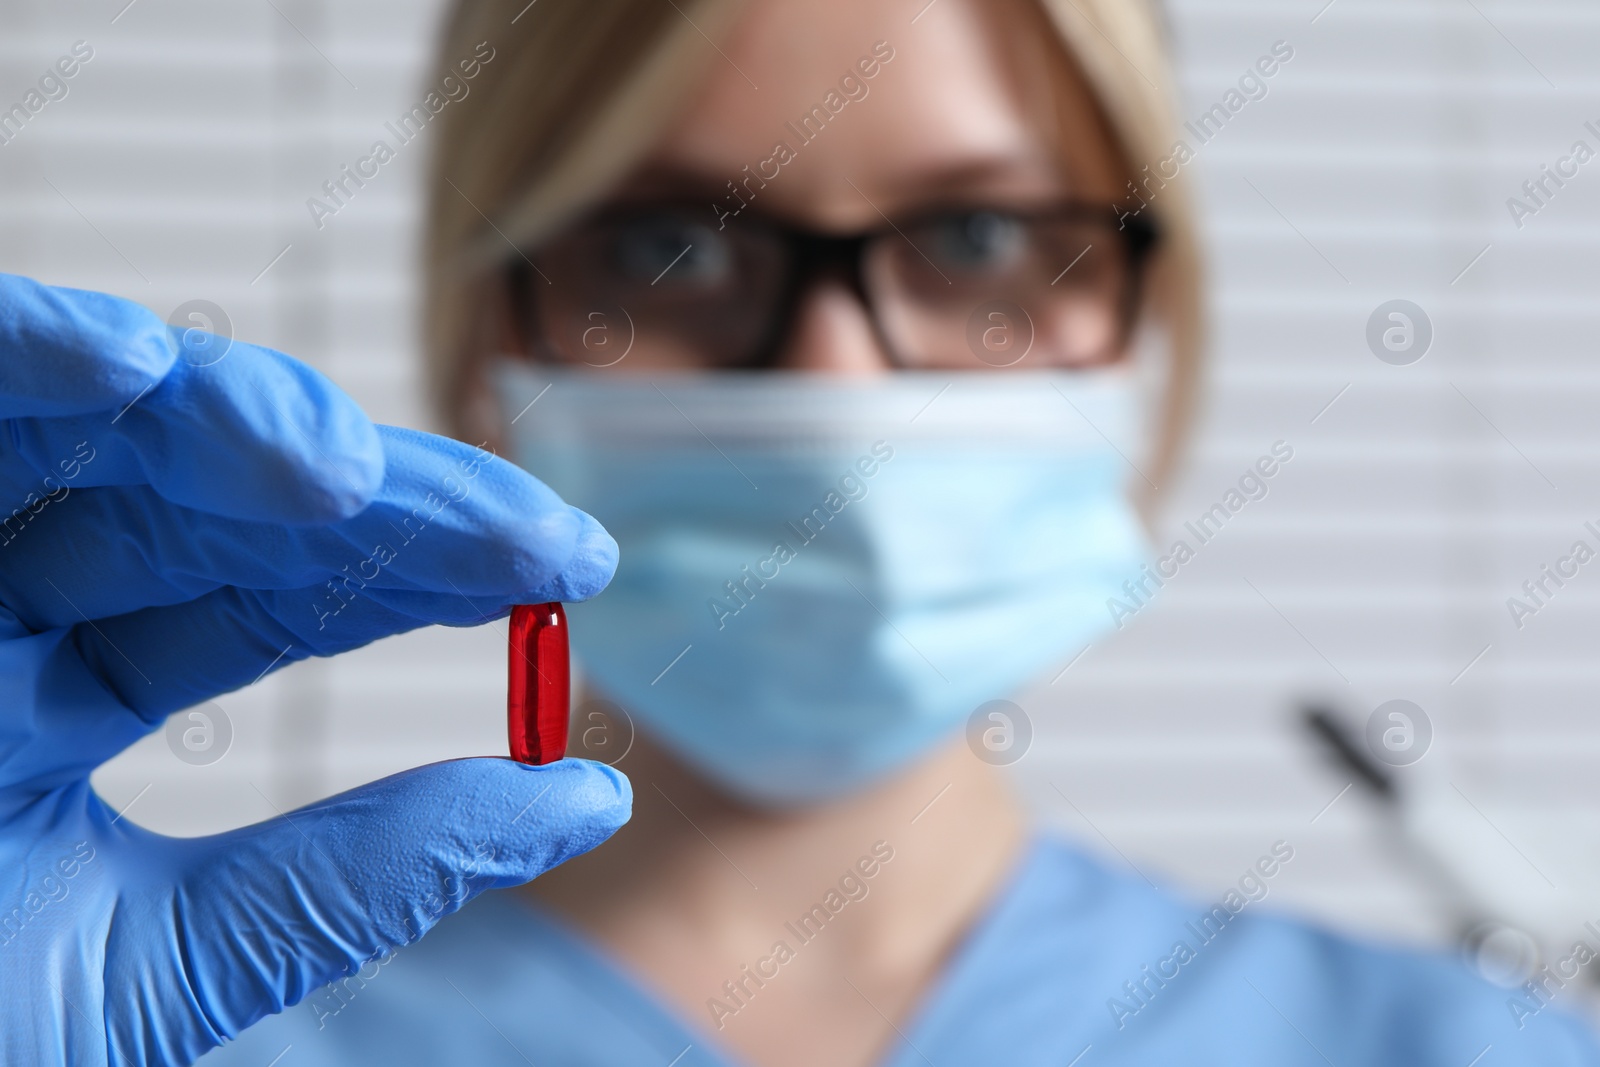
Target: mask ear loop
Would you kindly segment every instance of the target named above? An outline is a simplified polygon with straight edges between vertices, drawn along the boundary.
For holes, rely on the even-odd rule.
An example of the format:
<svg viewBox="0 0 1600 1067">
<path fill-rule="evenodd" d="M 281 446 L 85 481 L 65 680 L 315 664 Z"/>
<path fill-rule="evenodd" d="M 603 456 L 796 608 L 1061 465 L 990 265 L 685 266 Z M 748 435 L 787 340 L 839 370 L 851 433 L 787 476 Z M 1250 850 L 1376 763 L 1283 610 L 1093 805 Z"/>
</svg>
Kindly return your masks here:
<svg viewBox="0 0 1600 1067">
<path fill-rule="evenodd" d="M 510 260 L 500 274 L 500 285 L 503 303 L 504 342 L 496 348 L 505 355 L 531 362 L 553 362 L 548 346 L 541 343 L 542 332 L 538 326 L 538 311 L 534 297 L 533 274 L 537 269 L 530 261 L 520 258 Z"/>
<path fill-rule="evenodd" d="M 1108 365 L 1124 368 L 1141 400 L 1138 415 L 1141 427 L 1140 440 L 1148 442 L 1149 405 L 1146 401 L 1150 387 L 1143 376 L 1133 371 L 1150 366 L 1151 360 L 1142 355 L 1145 319 L 1144 312 L 1155 254 L 1163 242 L 1163 232 L 1157 220 L 1142 215 L 1120 214 L 1117 230 L 1123 234 L 1129 260 L 1127 291 L 1119 311 L 1120 323 L 1115 348 L 1124 355 Z M 1140 484 L 1130 487 L 1128 495 L 1147 537 L 1154 539 L 1163 489 L 1129 459 L 1128 464 L 1138 476 Z"/>
<path fill-rule="evenodd" d="M 1121 328 L 1119 332 L 1118 347 L 1126 351 L 1134 342 L 1148 290 L 1148 276 L 1154 255 L 1161 243 L 1161 230 L 1154 220 L 1138 216 L 1124 216 L 1118 225 L 1126 234 L 1126 241 L 1129 257 L 1129 283 L 1121 313 Z"/>
<path fill-rule="evenodd" d="M 516 265 L 514 261 L 485 273 L 482 278 L 485 295 L 485 313 L 474 317 L 471 338 L 464 351 L 453 387 L 454 396 L 447 409 L 452 413 L 447 428 L 452 435 L 499 455 L 504 455 L 508 428 L 497 398 L 494 384 L 496 363 L 505 362 L 527 365 L 532 363 L 520 324 L 512 278 Z"/>
<path fill-rule="evenodd" d="M 1169 349 L 1173 342 L 1166 322 L 1136 314 L 1125 345 L 1128 355 L 1112 367 L 1126 376 L 1135 401 L 1132 416 L 1136 421 L 1129 443 L 1130 453 L 1139 464 L 1126 492 L 1148 536 L 1154 539 L 1167 495 L 1166 487 L 1156 481 L 1168 482 L 1173 474 L 1170 466 L 1164 470 L 1160 468 L 1161 398 L 1170 390 L 1173 364 Z"/>
</svg>

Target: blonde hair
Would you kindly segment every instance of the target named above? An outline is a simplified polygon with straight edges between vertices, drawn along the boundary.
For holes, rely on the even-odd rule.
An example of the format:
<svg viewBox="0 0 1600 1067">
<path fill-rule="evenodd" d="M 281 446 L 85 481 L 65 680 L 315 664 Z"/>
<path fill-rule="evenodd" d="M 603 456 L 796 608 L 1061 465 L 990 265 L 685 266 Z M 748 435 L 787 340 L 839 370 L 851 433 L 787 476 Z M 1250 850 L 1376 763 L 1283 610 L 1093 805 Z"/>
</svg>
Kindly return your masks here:
<svg viewBox="0 0 1600 1067">
<path fill-rule="evenodd" d="M 451 433 L 482 437 L 495 418 L 481 372 L 488 349 L 486 293 L 494 292 L 508 257 L 546 235 L 622 177 L 684 103 L 706 61 L 706 41 L 723 35 L 746 4 L 743 0 L 545 0 L 524 8 L 525 0 L 458 0 L 445 26 L 438 59 L 441 78 L 486 40 L 498 57 L 482 66 L 472 85 L 472 104 L 445 108 L 435 120 L 425 242 L 425 346 L 432 394 Z M 1134 178 L 1142 163 L 1167 159 L 1177 138 L 1170 70 L 1154 0 L 1037 0 L 1088 83 Z M 1164 485 L 1192 420 L 1203 339 L 1199 243 L 1192 209 L 1180 179 L 1163 183 L 1153 209 L 1165 236 L 1153 267 L 1150 305 L 1166 329 L 1171 356 L 1147 481 Z"/>
</svg>

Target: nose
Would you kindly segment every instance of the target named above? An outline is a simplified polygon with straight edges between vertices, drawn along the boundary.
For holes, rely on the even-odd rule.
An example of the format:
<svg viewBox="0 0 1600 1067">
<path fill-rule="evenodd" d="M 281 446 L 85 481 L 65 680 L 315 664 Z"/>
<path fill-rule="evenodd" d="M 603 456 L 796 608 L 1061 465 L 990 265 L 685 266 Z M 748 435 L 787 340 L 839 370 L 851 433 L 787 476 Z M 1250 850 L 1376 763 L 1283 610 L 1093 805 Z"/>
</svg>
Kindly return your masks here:
<svg viewBox="0 0 1600 1067">
<path fill-rule="evenodd" d="M 787 339 L 778 355 L 777 366 L 784 369 L 863 377 L 889 373 L 893 365 L 860 298 L 842 281 L 831 278 L 821 279 L 802 295 Z"/>
</svg>

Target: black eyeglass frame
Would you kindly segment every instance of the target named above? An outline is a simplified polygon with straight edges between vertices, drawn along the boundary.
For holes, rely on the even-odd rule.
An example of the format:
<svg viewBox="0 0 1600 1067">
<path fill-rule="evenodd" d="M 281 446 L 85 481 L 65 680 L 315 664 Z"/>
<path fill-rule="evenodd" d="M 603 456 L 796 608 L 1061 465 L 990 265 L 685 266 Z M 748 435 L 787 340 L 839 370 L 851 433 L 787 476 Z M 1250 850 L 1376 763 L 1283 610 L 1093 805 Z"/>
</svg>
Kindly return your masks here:
<svg viewBox="0 0 1600 1067">
<path fill-rule="evenodd" d="M 747 220 L 723 220 L 723 226 L 756 227 L 779 239 L 785 250 L 787 270 L 781 288 L 773 303 L 765 335 L 753 350 L 753 355 L 726 368 L 732 370 L 761 370 L 774 368 L 806 294 L 823 278 L 841 279 L 861 303 L 882 350 L 896 369 L 917 369 L 918 364 L 906 361 L 892 341 L 864 279 L 863 266 L 869 245 L 895 236 L 910 243 L 896 222 L 844 235 L 794 225 L 774 215 L 749 208 Z M 1115 336 L 1092 363 L 1126 347 L 1130 341 L 1142 307 L 1150 258 L 1161 243 L 1162 230 L 1155 220 L 1083 201 L 1066 201 L 1047 209 L 1027 211 L 980 205 L 956 205 L 925 210 L 903 220 L 903 227 L 914 228 L 934 221 L 988 212 L 1028 222 L 1079 220 L 1105 224 L 1124 242 L 1127 277 Z M 541 341 L 534 275 L 544 276 L 538 265 L 538 249 L 532 249 L 509 261 L 506 277 L 514 323 L 529 356 L 550 345 Z M 682 200 L 618 205 L 592 214 L 567 231 L 678 212 L 689 218 L 700 206 Z"/>
</svg>

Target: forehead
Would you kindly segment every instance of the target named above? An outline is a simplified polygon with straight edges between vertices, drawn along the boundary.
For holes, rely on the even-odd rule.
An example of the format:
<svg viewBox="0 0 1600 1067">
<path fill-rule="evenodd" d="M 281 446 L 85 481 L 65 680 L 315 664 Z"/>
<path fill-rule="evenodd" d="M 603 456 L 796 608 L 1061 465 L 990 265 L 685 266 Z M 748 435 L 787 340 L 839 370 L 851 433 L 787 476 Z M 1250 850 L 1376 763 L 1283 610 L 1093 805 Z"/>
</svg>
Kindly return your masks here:
<svg viewBox="0 0 1600 1067">
<path fill-rule="evenodd" d="M 1121 184 L 1108 137 L 1083 83 L 1056 58 L 1021 0 L 938 0 L 912 22 L 917 6 L 898 0 L 756 0 L 717 51 L 707 47 L 708 77 L 649 155 L 641 174 L 693 174 L 714 189 L 742 182 L 754 171 L 773 178 L 761 190 L 766 209 L 841 228 L 878 221 L 880 211 L 891 213 L 944 197 L 992 195 L 1030 200 L 1069 194 L 1109 198 Z"/>
</svg>

